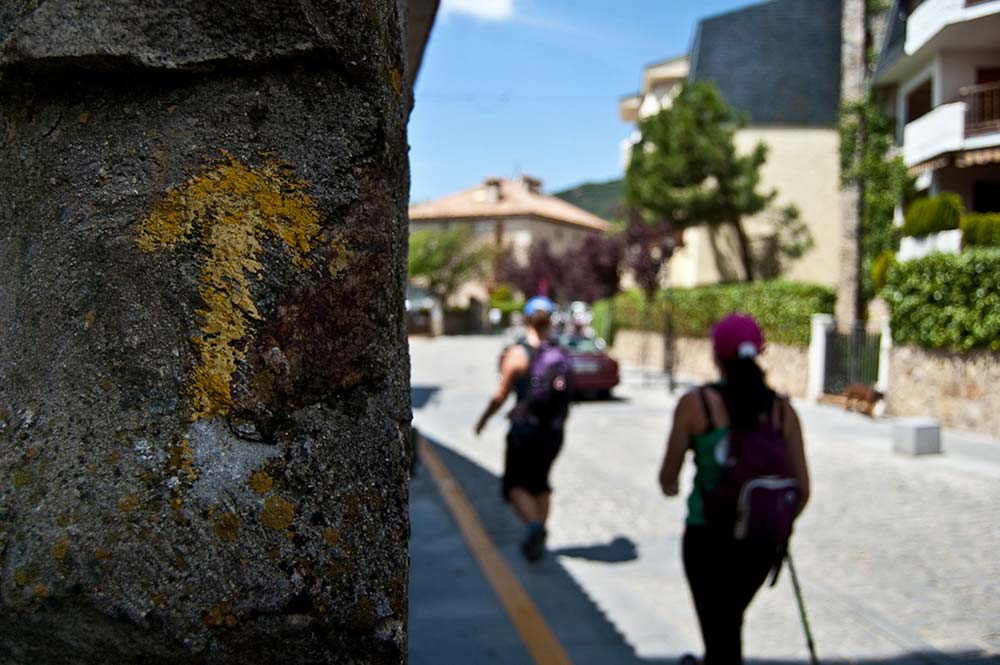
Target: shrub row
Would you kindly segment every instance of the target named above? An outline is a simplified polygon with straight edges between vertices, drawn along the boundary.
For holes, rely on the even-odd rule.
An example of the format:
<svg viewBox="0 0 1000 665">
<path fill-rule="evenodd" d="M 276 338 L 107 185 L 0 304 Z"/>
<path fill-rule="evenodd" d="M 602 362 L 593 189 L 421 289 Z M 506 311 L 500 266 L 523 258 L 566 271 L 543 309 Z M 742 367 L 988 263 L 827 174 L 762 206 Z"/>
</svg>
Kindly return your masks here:
<svg viewBox="0 0 1000 665">
<path fill-rule="evenodd" d="M 979 349 L 1000 350 L 1000 253 L 995 250 L 973 249 L 958 255 L 934 253 L 920 259 L 892 264 L 888 271 L 886 287 L 881 293 L 891 308 L 891 324 L 895 342 L 956 351 Z"/>
<path fill-rule="evenodd" d="M 963 247 L 1000 247 L 1000 213 L 969 213 L 961 222 Z"/>
<path fill-rule="evenodd" d="M 672 306 L 675 335 L 685 337 L 706 337 L 714 323 L 727 314 L 736 311 L 748 313 L 756 318 L 761 325 L 768 340 L 778 343 L 803 347 L 809 344 L 811 314 L 817 313 L 832 313 L 835 300 L 835 292 L 828 287 L 777 280 L 736 284 L 714 285 L 685 289 L 673 289 L 658 294 L 650 311 L 649 323 L 652 330 L 663 332 L 665 307 Z M 630 290 L 615 296 L 612 335 L 619 328 L 642 329 L 646 328 L 645 299 L 640 290 Z M 606 331 L 609 302 L 603 301 L 595 307 L 594 328 L 600 332 Z"/>
<path fill-rule="evenodd" d="M 959 227 L 964 210 L 964 204 L 962 198 L 957 194 L 950 192 L 946 192 L 934 197 L 921 198 L 913 202 L 906 211 L 902 232 L 903 236 L 918 237 L 923 237 L 932 233 L 960 228 Z"/>
</svg>

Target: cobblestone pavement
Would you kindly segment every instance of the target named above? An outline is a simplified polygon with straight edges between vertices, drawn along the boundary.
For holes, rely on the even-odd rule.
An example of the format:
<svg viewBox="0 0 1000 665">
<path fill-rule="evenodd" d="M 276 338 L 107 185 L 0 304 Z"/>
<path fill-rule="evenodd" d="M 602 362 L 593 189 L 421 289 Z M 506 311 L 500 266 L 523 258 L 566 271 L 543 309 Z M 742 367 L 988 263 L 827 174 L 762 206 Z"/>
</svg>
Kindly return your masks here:
<svg viewBox="0 0 1000 665">
<path fill-rule="evenodd" d="M 1000 662 L 1000 441 L 948 432 L 943 456 L 914 459 L 891 454 L 888 425 L 827 407 L 799 404 L 813 480 L 813 498 L 798 525 L 793 547 L 821 660 L 856 662 Z M 700 650 L 700 640 L 678 554 L 685 504 L 661 496 L 655 481 L 674 400 L 660 381 L 632 376 L 618 389 L 615 400 L 578 404 L 573 411 L 563 452 L 553 472 L 554 500 L 547 565 L 561 568 L 596 606 L 640 662 L 666 662 L 684 652 Z M 498 416 L 478 440 L 471 429 L 495 385 L 500 338 L 464 337 L 411 341 L 416 426 L 454 454 L 449 463 L 499 545 L 515 552 L 518 534 L 492 483 L 500 473 L 505 422 Z M 748 612 L 744 649 L 749 659 L 802 661 L 806 653 L 789 576 L 784 573 L 776 588 L 762 590 Z M 522 566 L 520 573 L 532 593 L 532 571 Z M 692 470 L 688 464 L 683 479 L 683 495 L 689 490 Z"/>
</svg>

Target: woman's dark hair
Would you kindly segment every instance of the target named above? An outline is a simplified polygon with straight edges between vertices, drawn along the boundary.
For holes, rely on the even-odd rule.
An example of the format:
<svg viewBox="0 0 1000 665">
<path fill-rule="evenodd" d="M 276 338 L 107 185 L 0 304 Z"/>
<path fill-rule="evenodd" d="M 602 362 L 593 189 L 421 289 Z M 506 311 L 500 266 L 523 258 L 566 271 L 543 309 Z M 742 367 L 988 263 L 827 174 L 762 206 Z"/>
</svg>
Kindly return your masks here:
<svg viewBox="0 0 1000 665">
<path fill-rule="evenodd" d="M 769 414 L 776 393 L 766 384 L 762 370 L 753 358 L 736 358 L 723 363 L 725 381 L 719 386 L 726 408 L 732 430 L 742 431 L 751 430 L 759 424 L 762 414 Z"/>
<path fill-rule="evenodd" d="M 549 313 L 543 310 L 537 310 L 526 318 L 526 324 L 533 328 L 537 332 L 542 335 L 547 334 L 551 328 L 551 318 Z"/>
</svg>

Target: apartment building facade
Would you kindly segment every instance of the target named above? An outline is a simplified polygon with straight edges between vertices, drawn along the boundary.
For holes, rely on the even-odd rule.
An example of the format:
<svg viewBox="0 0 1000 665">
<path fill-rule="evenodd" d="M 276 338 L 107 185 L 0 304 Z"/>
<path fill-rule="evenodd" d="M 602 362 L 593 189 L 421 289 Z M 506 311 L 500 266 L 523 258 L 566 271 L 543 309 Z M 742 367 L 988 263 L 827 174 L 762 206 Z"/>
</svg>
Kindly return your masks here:
<svg viewBox="0 0 1000 665">
<path fill-rule="evenodd" d="M 917 189 L 930 195 L 953 191 L 963 197 L 967 211 L 1000 212 L 1000 0 L 895 0 L 890 13 L 890 21 L 872 83 L 885 103 L 885 109 L 897 119 L 897 136 L 905 163 L 917 178 Z"/>
</svg>

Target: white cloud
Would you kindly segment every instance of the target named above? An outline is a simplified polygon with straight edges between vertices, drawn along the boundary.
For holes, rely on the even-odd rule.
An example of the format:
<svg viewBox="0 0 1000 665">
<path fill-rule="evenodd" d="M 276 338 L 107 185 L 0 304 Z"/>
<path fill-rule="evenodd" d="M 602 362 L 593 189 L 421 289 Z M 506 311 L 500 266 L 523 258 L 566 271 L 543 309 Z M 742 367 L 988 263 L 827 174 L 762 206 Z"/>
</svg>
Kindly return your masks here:
<svg viewBox="0 0 1000 665">
<path fill-rule="evenodd" d="M 444 14 L 462 14 L 474 17 L 481 20 L 501 22 L 512 20 L 514 16 L 514 0 L 442 0 L 441 9 Z"/>
</svg>

